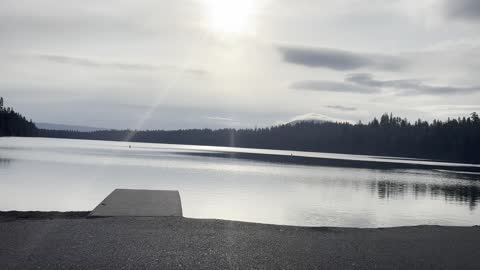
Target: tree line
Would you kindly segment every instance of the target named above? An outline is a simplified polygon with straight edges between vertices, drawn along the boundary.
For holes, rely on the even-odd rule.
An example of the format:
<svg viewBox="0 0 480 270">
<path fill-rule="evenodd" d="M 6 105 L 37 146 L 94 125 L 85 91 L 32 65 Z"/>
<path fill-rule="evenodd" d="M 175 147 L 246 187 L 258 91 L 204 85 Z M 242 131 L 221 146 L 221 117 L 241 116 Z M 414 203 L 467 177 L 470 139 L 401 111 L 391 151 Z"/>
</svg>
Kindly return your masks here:
<svg viewBox="0 0 480 270">
<path fill-rule="evenodd" d="M 309 151 L 353 154 L 376 155 L 432 159 L 450 161 L 474 163 L 480 163 L 480 120 L 477 113 L 473 113 L 468 117 L 458 118 L 445 121 L 435 120 L 431 123 L 419 119 L 412 123 L 406 119 L 387 114 L 382 115 L 379 119 L 375 118 L 366 124 L 360 122 L 356 124 L 327 122 L 323 123 L 309 122 L 302 122 L 294 124 L 287 124 L 264 128 L 246 129 L 221 129 L 213 130 L 209 129 L 165 130 L 107 130 L 88 132 L 48 130 L 38 130 L 38 136 L 47 137 L 98 140 L 125 141 L 156 143 L 185 144 L 222 146 Z"/>
<path fill-rule="evenodd" d="M 0 136 L 35 136 L 38 130 L 32 120 L 28 121 L 25 117 L 18 113 L 14 111 L 14 109 L 10 107 L 4 107 L 4 101 L 3 97 L 0 97 Z"/>
</svg>

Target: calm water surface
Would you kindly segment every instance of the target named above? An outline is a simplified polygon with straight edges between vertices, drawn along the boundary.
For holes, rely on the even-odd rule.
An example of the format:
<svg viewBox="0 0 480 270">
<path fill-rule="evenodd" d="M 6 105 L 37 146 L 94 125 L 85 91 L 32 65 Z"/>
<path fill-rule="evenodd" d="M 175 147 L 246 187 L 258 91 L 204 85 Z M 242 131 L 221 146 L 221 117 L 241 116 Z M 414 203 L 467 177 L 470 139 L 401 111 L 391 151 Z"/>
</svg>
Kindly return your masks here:
<svg viewBox="0 0 480 270">
<path fill-rule="evenodd" d="M 180 191 L 185 216 L 195 218 L 215 218 L 278 224 L 313 226 L 376 227 L 428 224 L 447 225 L 480 225 L 480 175 L 452 173 L 448 171 L 431 169 L 419 170 L 404 169 L 384 170 L 299 165 L 203 156 L 194 153 L 227 152 L 246 152 L 256 154 L 291 155 L 291 151 L 285 151 L 198 146 L 71 140 L 34 138 L 0 138 L 0 210 L 91 210 L 115 188 L 152 189 L 171 189 Z M 292 152 L 301 156 L 389 162 L 434 163 L 427 161 L 318 153 Z M 442 165 L 460 165 L 442 163 Z"/>
</svg>

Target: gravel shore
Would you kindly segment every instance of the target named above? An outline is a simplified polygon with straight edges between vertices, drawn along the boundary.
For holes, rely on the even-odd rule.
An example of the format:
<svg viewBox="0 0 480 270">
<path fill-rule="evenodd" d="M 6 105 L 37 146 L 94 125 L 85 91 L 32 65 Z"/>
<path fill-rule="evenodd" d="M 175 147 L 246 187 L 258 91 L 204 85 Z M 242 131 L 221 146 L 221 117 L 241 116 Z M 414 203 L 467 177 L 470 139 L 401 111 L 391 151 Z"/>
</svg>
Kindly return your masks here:
<svg viewBox="0 0 480 270">
<path fill-rule="evenodd" d="M 480 227 L 453 227 L 427 226 L 374 229 L 292 227 L 217 220 L 205 220 L 174 217 L 138 218 L 123 217 L 119 218 L 87 218 L 88 212 L 53 213 L 31 212 L 0 212 L 0 269 L 479 269 L 480 247 Z"/>
</svg>

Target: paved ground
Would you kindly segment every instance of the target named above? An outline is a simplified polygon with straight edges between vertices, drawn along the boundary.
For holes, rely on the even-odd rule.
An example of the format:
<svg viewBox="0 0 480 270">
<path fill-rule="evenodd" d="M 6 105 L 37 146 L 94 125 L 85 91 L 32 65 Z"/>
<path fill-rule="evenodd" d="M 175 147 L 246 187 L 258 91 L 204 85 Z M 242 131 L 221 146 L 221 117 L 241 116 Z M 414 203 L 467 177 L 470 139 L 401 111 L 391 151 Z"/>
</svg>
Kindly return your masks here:
<svg viewBox="0 0 480 270">
<path fill-rule="evenodd" d="M 480 269 L 480 227 L 442 227 L 430 226 L 377 229 L 303 228 L 212 220 L 199 220 L 176 217 L 137 218 L 85 218 L 86 213 L 53 214 L 39 213 L 34 215 L 18 213 L 14 214 L 0 213 L 0 269 Z"/>
</svg>

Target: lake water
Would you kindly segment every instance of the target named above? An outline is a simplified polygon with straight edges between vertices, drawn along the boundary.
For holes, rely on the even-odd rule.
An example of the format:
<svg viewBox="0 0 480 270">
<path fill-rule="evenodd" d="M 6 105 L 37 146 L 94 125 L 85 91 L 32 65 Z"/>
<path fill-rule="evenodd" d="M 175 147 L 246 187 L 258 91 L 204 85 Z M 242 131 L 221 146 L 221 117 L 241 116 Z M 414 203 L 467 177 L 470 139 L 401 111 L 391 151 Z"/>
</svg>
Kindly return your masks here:
<svg viewBox="0 0 480 270">
<path fill-rule="evenodd" d="M 464 165 L 417 160 L 348 155 L 218 147 L 74 140 L 35 138 L 0 138 L 0 210 L 43 210 L 68 211 L 91 210 L 115 188 L 179 190 L 185 217 L 224 219 L 279 224 L 311 226 L 382 227 L 427 224 L 448 225 L 480 225 L 480 173 L 452 173 L 444 167 L 460 168 Z M 252 156 L 266 154 L 274 156 L 303 156 L 307 157 L 366 161 L 374 164 L 378 162 L 424 164 L 433 166 L 425 169 L 380 169 L 316 166 L 269 162 L 255 159 L 232 159 L 208 154 L 245 152 Z M 435 165 L 443 166 L 442 170 L 437 170 Z"/>
</svg>

